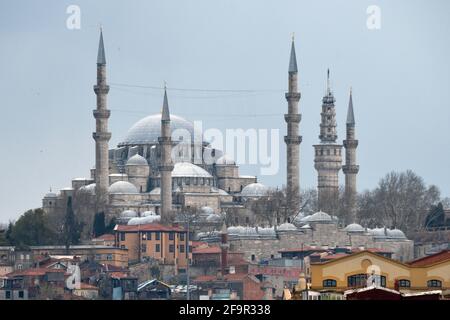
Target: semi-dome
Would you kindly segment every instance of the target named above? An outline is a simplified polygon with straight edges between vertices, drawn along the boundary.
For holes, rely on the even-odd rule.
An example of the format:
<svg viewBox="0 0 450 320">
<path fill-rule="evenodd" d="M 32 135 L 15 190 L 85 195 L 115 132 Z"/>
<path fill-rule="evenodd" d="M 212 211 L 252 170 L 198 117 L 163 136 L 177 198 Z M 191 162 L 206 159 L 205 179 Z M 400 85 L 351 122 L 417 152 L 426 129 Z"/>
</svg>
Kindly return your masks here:
<svg viewBox="0 0 450 320">
<path fill-rule="evenodd" d="M 375 228 L 373 229 L 369 229 L 368 231 L 373 237 L 378 238 L 386 238 L 387 234 L 386 236 L 385 228 Z"/>
<path fill-rule="evenodd" d="M 212 178 L 211 173 L 210 175 L 207 171 L 200 167 L 189 162 L 177 162 L 179 163 L 175 163 L 174 168 L 172 172 L 172 177 L 195 177 Z"/>
<path fill-rule="evenodd" d="M 294 225 L 290 223 L 284 223 L 278 226 L 278 228 L 279 231 L 288 231 L 297 230 L 297 227 Z"/>
<path fill-rule="evenodd" d="M 138 215 L 136 211 L 132 210 L 124 210 L 124 211 L 120 213 L 120 217 L 123 218 L 130 218 L 137 217 Z"/>
<path fill-rule="evenodd" d="M 236 162 L 232 158 L 225 154 L 226 155 L 221 156 L 215 163 L 217 164 L 215 165 L 236 165 Z"/>
<path fill-rule="evenodd" d="M 208 215 L 206 219 L 209 222 L 218 222 L 222 220 L 222 219 L 221 215 L 217 214 L 213 214 L 215 213 Z"/>
<path fill-rule="evenodd" d="M 320 211 L 308 216 L 307 216 L 301 221 L 311 223 L 324 222 L 332 222 L 333 220 L 331 216 L 324 212 Z"/>
<path fill-rule="evenodd" d="M 347 225 L 344 229 L 344 231 L 352 233 L 363 232 L 366 230 L 360 225 L 356 223 L 354 223 Z"/>
<path fill-rule="evenodd" d="M 200 208 L 200 213 L 204 215 L 209 215 L 214 214 L 214 210 L 210 207 L 208 206 L 204 206 Z"/>
<path fill-rule="evenodd" d="M 161 218 L 159 215 L 148 215 L 150 216 L 140 217 L 135 217 L 130 219 L 127 223 L 129 225 L 137 225 L 148 224 L 153 223 L 160 222 Z"/>
<path fill-rule="evenodd" d="M 267 195 L 269 188 L 266 186 L 260 183 L 251 183 L 243 188 L 241 192 L 241 196 L 246 197 L 259 197 Z"/>
<path fill-rule="evenodd" d="M 299 228 L 303 230 L 309 229 L 312 229 L 310 225 L 308 224 L 306 224 L 302 226 Z"/>
<path fill-rule="evenodd" d="M 95 194 L 95 190 L 96 184 L 94 183 L 91 184 L 83 186 L 78 189 L 80 191 L 89 193 L 94 194 Z"/>
<path fill-rule="evenodd" d="M 134 165 L 135 166 L 147 166 L 148 164 L 147 160 L 145 158 L 138 154 L 135 154 L 135 155 L 128 159 L 127 163 L 125 164 L 128 166 Z"/>
<path fill-rule="evenodd" d="M 132 184 L 130 182 L 122 181 L 118 181 L 114 183 L 109 187 L 108 192 L 111 194 L 137 194 L 138 192 L 137 188 Z"/>
<path fill-rule="evenodd" d="M 388 229 L 387 231 L 387 235 L 389 238 L 402 239 L 406 239 L 406 237 L 402 230 L 396 229 L 391 229 L 393 230 Z"/>
<path fill-rule="evenodd" d="M 151 115 L 144 118 L 135 123 L 128 131 L 126 135 L 118 145 L 120 148 L 121 146 L 158 144 L 158 138 L 161 134 L 161 114 L 157 114 Z M 191 141 L 193 144 L 196 137 L 197 141 L 201 141 L 202 133 L 194 130 L 194 127 L 192 123 L 178 116 L 171 114 L 170 117 L 172 135 L 176 129 L 184 129 L 188 131 L 191 136 Z M 184 135 L 180 132 L 179 136 Z M 176 141 L 178 139 L 172 139 Z"/>
</svg>

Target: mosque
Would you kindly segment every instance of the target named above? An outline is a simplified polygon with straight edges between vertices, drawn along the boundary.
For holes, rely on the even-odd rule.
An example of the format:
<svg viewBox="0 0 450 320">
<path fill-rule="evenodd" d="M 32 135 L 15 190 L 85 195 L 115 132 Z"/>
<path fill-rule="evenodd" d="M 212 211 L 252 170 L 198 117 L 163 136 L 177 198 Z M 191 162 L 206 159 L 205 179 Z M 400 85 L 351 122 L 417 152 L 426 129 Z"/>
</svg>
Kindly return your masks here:
<svg viewBox="0 0 450 320">
<path fill-rule="evenodd" d="M 145 117 L 134 124 L 115 148 L 109 149 L 108 143 L 111 137 L 108 127 L 110 112 L 107 107 L 107 97 L 109 90 L 107 83 L 105 49 L 101 32 L 97 60 L 97 82 L 94 89 L 97 99 L 97 107 L 93 112 L 96 123 L 96 130 L 93 134 L 96 146 L 95 167 L 91 169 L 89 178 L 74 178 L 70 187 L 61 189 L 59 193 L 47 193 L 43 199 L 43 209 L 49 216 L 64 213 L 68 197 L 73 197 L 75 204 L 78 199 L 88 199 L 93 205 L 91 212 L 104 212 L 107 222 L 113 219 L 120 224 L 144 224 L 162 221 L 167 215 L 185 212 L 190 207 L 199 211 L 201 221 L 213 229 L 208 232 L 196 234 L 197 238 L 209 242 L 219 241 L 217 235 L 225 220 L 228 225 L 229 241 L 233 249 L 245 252 L 248 258 L 268 258 L 279 251 L 303 245 L 365 247 L 389 250 L 401 261 L 413 258 L 413 242 L 407 239 L 401 230 L 384 228 L 369 229 L 355 223 L 356 199 L 356 179 L 359 167 L 356 163 L 356 150 L 358 142 L 355 137 L 355 121 L 351 91 L 348 108 L 346 126 L 346 138 L 341 145 L 337 141 L 335 100 L 329 84 L 329 70 L 327 90 L 322 103 L 319 143 L 313 146 L 315 155 L 314 166 L 318 173 L 318 194 L 319 212 L 309 216 L 302 216 L 298 200 L 300 187 L 299 166 L 301 137 L 298 133 L 301 117 L 298 106 L 301 95 L 298 89 L 298 73 L 294 42 L 292 42 L 288 73 L 288 91 L 286 95 L 289 110 L 284 116 L 287 126 L 287 134 L 284 138 L 287 154 L 286 207 L 292 220 L 270 227 L 261 223 L 257 212 L 253 212 L 251 202 L 268 195 L 269 188 L 258 182 L 255 176 L 241 175 L 235 161 L 202 139 L 202 133 L 189 121 L 170 113 L 168 95 L 165 89 L 161 112 Z M 336 217 L 323 212 L 337 195 L 339 186 L 338 175 L 341 168 L 345 173 L 346 208 L 352 221 L 341 221 Z M 237 213 L 231 223 L 227 217 L 231 212 Z M 345 164 L 342 166 L 342 148 L 345 148 Z"/>
</svg>

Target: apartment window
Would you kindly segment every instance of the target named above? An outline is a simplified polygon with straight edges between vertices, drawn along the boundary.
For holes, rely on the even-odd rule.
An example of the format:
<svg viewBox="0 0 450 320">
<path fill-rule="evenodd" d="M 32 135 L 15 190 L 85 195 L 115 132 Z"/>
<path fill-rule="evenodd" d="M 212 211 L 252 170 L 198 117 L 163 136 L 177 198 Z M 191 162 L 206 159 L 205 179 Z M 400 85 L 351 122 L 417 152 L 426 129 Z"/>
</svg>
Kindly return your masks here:
<svg viewBox="0 0 450 320">
<path fill-rule="evenodd" d="M 180 241 L 184 241 L 185 239 L 185 235 L 186 234 L 182 233 L 180 235 Z"/>
<path fill-rule="evenodd" d="M 25 298 L 24 297 L 24 291 L 19 291 L 18 293 L 18 297 L 21 299 Z"/>
<path fill-rule="evenodd" d="M 432 280 L 427 281 L 427 286 L 430 288 L 440 288 L 442 287 L 442 283 L 441 281 L 436 279 L 432 279 Z"/>
<path fill-rule="evenodd" d="M 146 244 L 141 244 L 141 252 L 144 253 L 147 251 L 147 247 Z"/>
<path fill-rule="evenodd" d="M 174 252 L 174 245 L 170 244 L 172 245 L 169 245 L 169 252 L 172 253 Z"/>
<path fill-rule="evenodd" d="M 180 245 L 179 247 L 180 251 L 180 253 L 184 253 L 185 251 L 185 246 L 184 245 Z"/>
<path fill-rule="evenodd" d="M 152 238 L 152 233 L 151 232 L 147 232 L 147 240 L 151 240 Z"/>
<path fill-rule="evenodd" d="M 156 240 L 160 240 L 161 236 L 160 232 L 156 232 L 155 234 L 155 238 Z"/>
<path fill-rule="evenodd" d="M 18 270 L 22 270 L 23 269 L 23 265 L 22 264 L 18 264 L 17 267 Z"/>
<path fill-rule="evenodd" d="M 6 291 L 5 294 L 5 299 L 9 300 L 10 298 L 11 300 L 11 291 Z"/>
<path fill-rule="evenodd" d="M 399 287 L 404 288 L 409 288 L 411 285 L 410 280 L 405 279 L 401 279 L 397 281 L 399 282 L 398 283 Z"/>
<path fill-rule="evenodd" d="M 113 260 L 113 255 L 111 254 L 107 254 L 106 258 L 108 259 L 106 260 Z"/>
<path fill-rule="evenodd" d="M 155 247 L 155 252 L 160 252 L 160 244 L 156 244 Z"/>
<path fill-rule="evenodd" d="M 251 256 L 251 261 L 255 261 L 256 259 L 256 257 L 253 253 Z"/>
<path fill-rule="evenodd" d="M 336 280 L 331 279 L 327 279 L 323 281 L 323 287 L 336 287 L 337 283 L 336 284 Z"/>
<path fill-rule="evenodd" d="M 169 234 L 169 240 L 174 240 L 174 234 L 175 233 L 171 232 Z"/>
<path fill-rule="evenodd" d="M 121 245 L 120 247 L 121 249 L 125 249 L 126 248 L 125 245 Z"/>
<path fill-rule="evenodd" d="M 96 254 L 95 256 L 95 260 L 101 260 L 101 255 L 100 254 Z"/>
<path fill-rule="evenodd" d="M 120 234 L 120 241 L 125 241 L 125 233 L 123 232 L 121 233 Z"/>
</svg>

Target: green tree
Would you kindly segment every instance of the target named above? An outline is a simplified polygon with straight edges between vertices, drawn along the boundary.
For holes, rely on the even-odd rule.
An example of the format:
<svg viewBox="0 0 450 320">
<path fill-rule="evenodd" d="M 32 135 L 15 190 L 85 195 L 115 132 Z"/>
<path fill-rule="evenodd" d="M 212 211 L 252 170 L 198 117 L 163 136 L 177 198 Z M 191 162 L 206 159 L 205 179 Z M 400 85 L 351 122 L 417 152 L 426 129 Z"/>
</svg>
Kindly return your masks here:
<svg viewBox="0 0 450 320">
<path fill-rule="evenodd" d="M 17 246 L 46 245 L 57 244 L 57 234 L 51 230 L 49 222 L 42 209 L 36 209 L 34 210 L 30 210 L 24 213 L 17 221 L 14 225 L 11 222 L 6 233 L 10 243 Z"/>
<path fill-rule="evenodd" d="M 72 197 L 68 197 L 65 217 L 64 221 L 63 232 L 62 237 L 67 250 L 68 250 L 71 245 L 77 245 L 80 241 L 81 235 L 83 227 L 83 223 L 77 221 L 74 212 L 72 204 Z"/>
<path fill-rule="evenodd" d="M 114 216 L 110 221 L 108 225 L 105 228 L 105 233 L 106 233 L 110 234 L 114 232 L 114 229 L 117 223 L 116 219 Z"/>
<path fill-rule="evenodd" d="M 105 224 L 105 216 L 104 212 L 99 212 L 94 215 L 93 231 L 94 237 L 98 237 L 104 234 L 105 234 L 106 227 Z"/>
</svg>

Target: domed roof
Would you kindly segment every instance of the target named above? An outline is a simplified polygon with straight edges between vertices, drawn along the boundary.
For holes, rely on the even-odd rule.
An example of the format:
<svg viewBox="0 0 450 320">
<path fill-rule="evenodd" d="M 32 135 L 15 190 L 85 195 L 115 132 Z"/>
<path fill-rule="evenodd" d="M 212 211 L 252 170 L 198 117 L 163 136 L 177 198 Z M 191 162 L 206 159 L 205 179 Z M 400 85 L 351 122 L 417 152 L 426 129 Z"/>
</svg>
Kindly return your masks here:
<svg viewBox="0 0 450 320">
<path fill-rule="evenodd" d="M 393 230 L 388 229 L 387 232 L 387 236 L 391 238 L 400 239 L 406 239 L 406 237 L 404 233 L 401 230 L 397 229 L 391 229 Z"/>
<path fill-rule="evenodd" d="M 344 231 L 349 232 L 364 232 L 365 230 L 362 226 L 356 223 L 354 223 L 347 225 L 344 229 Z"/>
<path fill-rule="evenodd" d="M 138 192 L 137 188 L 132 184 L 128 182 L 124 181 L 118 181 L 114 183 L 109 187 L 108 192 L 111 194 L 137 194 Z"/>
<path fill-rule="evenodd" d="M 210 207 L 208 206 L 204 206 L 200 208 L 201 215 L 202 214 L 204 214 L 209 215 L 214 214 L 214 210 Z"/>
<path fill-rule="evenodd" d="M 150 216 L 140 217 L 135 217 L 130 219 L 127 224 L 130 225 L 139 225 L 152 223 L 159 222 L 161 218 L 159 215 L 148 215 Z"/>
<path fill-rule="evenodd" d="M 377 238 L 386 238 L 385 228 L 375 228 L 373 229 L 369 229 L 368 232 L 373 236 Z"/>
<path fill-rule="evenodd" d="M 223 219 L 222 218 L 219 214 L 211 214 L 207 216 L 206 220 L 209 222 L 217 222 Z"/>
<path fill-rule="evenodd" d="M 78 189 L 79 191 L 88 192 L 92 194 L 95 194 L 95 190 L 96 184 L 94 183 L 91 184 L 83 186 Z"/>
<path fill-rule="evenodd" d="M 278 225 L 278 230 L 280 231 L 297 230 L 297 227 L 294 225 L 290 223 L 284 223 L 279 226 Z"/>
<path fill-rule="evenodd" d="M 156 213 L 154 211 L 148 210 L 150 211 L 146 211 L 142 213 L 141 212 L 141 217 L 154 216 L 156 216 Z"/>
<path fill-rule="evenodd" d="M 138 154 L 135 154 L 135 155 L 128 159 L 127 163 L 126 164 L 127 166 L 131 165 L 140 166 L 147 166 L 148 164 L 147 160 L 145 158 Z"/>
<path fill-rule="evenodd" d="M 136 211 L 132 210 L 126 210 L 120 213 L 120 215 L 121 218 L 130 218 L 137 217 L 138 215 Z"/>
<path fill-rule="evenodd" d="M 161 134 L 161 113 L 157 114 L 151 115 L 144 118 L 135 123 L 128 131 L 124 138 L 118 145 L 119 147 L 124 146 L 133 145 L 158 144 L 158 138 Z M 172 133 L 178 129 L 185 129 L 190 133 L 192 144 L 196 135 L 197 141 L 201 141 L 202 133 L 198 131 L 194 133 L 194 127 L 192 123 L 178 116 L 171 114 L 171 129 Z M 177 136 L 182 136 L 182 132 Z"/>
<path fill-rule="evenodd" d="M 172 172 L 172 177 L 197 177 L 212 178 L 211 173 L 210 175 L 207 171 L 200 167 L 189 162 L 177 162 L 179 163 L 175 163 L 174 168 Z"/>
<path fill-rule="evenodd" d="M 308 224 L 306 224 L 301 227 L 299 228 L 302 229 L 312 229 L 310 225 Z"/>
<path fill-rule="evenodd" d="M 237 163 L 232 158 L 225 154 L 226 155 L 221 156 L 215 163 L 217 164 L 215 165 L 234 165 Z"/>
<path fill-rule="evenodd" d="M 229 196 L 229 193 L 222 189 L 217 188 L 213 187 L 211 189 L 212 192 L 216 192 L 220 194 L 218 195 Z"/>
<path fill-rule="evenodd" d="M 48 192 L 50 193 L 45 194 L 44 198 L 57 198 L 57 194 L 52 192 Z"/>
<path fill-rule="evenodd" d="M 324 212 L 320 211 L 313 214 L 302 219 L 302 222 L 307 222 L 309 223 L 314 222 L 332 222 L 333 220 L 331 216 Z"/>
<path fill-rule="evenodd" d="M 265 196 L 269 190 L 270 189 L 266 186 L 260 183 L 251 183 L 243 188 L 241 192 L 241 196 L 248 197 L 258 197 Z"/>
</svg>

